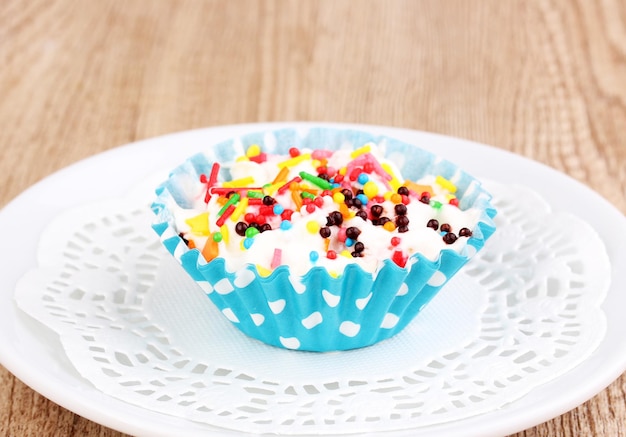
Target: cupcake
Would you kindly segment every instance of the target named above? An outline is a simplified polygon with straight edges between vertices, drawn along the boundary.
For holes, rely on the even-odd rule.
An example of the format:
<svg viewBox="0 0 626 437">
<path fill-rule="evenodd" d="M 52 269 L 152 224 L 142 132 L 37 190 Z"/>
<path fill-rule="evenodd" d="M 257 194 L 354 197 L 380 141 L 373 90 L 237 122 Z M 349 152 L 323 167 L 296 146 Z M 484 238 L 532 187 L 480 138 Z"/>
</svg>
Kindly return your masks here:
<svg viewBox="0 0 626 437">
<path fill-rule="evenodd" d="M 249 336 L 276 347 L 312 351 L 339 351 L 369 346 L 399 333 L 478 250 L 495 230 L 490 195 L 483 190 L 478 181 L 454 165 L 412 145 L 388 137 L 377 137 L 360 131 L 319 128 L 302 133 L 292 129 L 251 134 L 221 143 L 179 165 L 158 189 L 153 208 L 156 218 L 153 225 L 163 244 L 233 325 Z"/>
</svg>

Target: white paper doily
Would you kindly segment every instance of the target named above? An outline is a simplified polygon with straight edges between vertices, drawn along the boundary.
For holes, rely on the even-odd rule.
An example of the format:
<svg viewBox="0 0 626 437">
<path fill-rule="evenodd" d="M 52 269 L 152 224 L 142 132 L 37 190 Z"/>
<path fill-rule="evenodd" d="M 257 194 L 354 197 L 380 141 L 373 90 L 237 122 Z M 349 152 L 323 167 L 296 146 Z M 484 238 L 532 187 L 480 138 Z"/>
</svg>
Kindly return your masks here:
<svg viewBox="0 0 626 437">
<path fill-rule="evenodd" d="M 543 383 L 559 377 L 589 356 L 604 337 L 606 325 L 600 305 L 609 287 L 610 263 L 602 242 L 591 227 L 572 215 L 553 213 L 542 198 L 526 188 L 489 182 L 486 188 L 494 194 L 498 230 L 477 257 L 461 271 L 405 330 L 392 339 L 362 350 L 322 354 L 276 349 L 245 337 L 224 318 L 158 242 L 149 225 L 153 217 L 147 206 L 151 200 L 137 194 L 68 211 L 52 223 L 41 237 L 38 258 L 40 268 L 23 276 L 14 295 L 21 309 L 58 333 L 66 354 L 79 373 L 102 392 L 141 407 L 203 423 L 241 431 L 290 434 L 348 433 L 414 428 L 452 421 L 503 407 Z"/>
</svg>

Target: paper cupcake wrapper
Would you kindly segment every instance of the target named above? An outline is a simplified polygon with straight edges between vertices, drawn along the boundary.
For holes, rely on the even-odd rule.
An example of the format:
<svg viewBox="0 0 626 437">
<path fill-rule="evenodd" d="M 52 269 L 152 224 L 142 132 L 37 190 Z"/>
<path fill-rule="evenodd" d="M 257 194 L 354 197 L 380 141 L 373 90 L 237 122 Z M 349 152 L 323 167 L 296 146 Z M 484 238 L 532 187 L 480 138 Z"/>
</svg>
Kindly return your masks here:
<svg viewBox="0 0 626 437">
<path fill-rule="evenodd" d="M 490 195 L 482 189 L 479 182 L 453 164 L 415 146 L 386 137 L 377 137 L 361 131 L 317 128 L 301 133 L 293 129 L 251 134 L 217 144 L 204 153 L 195 155 L 174 170 L 167 181 L 157 189 L 158 198 L 152 206 L 156 216 L 153 226 L 164 245 L 227 318 L 242 332 L 265 343 L 284 348 L 313 351 L 347 350 L 371 345 L 397 334 L 409 323 L 459 269 L 480 249 L 495 230 L 492 219 L 496 213 L 490 203 Z M 260 276 L 255 266 L 251 265 L 234 272 L 228 271 L 224 259 L 217 258 L 208 263 L 197 249 L 189 249 L 174 228 L 174 218 L 168 206 L 175 203 L 182 207 L 191 207 L 193 199 L 189 189 L 201 175 L 209 172 L 213 162 L 231 162 L 253 144 L 259 144 L 265 152 L 284 154 L 292 147 L 318 149 L 357 148 L 370 141 L 384 147 L 386 157 L 393 160 L 407 179 L 416 180 L 427 174 L 441 175 L 455 184 L 461 208 L 477 207 L 484 213 L 461 254 L 445 249 L 436 261 L 431 261 L 418 254 L 412 255 L 404 269 L 387 259 L 373 274 L 365 271 L 358 265 L 349 265 L 339 277 L 333 277 L 323 267 L 314 267 L 303 276 L 292 275 L 288 266 L 281 266 L 266 277 Z M 224 168 L 222 177 L 229 178 L 228 170 Z"/>
</svg>

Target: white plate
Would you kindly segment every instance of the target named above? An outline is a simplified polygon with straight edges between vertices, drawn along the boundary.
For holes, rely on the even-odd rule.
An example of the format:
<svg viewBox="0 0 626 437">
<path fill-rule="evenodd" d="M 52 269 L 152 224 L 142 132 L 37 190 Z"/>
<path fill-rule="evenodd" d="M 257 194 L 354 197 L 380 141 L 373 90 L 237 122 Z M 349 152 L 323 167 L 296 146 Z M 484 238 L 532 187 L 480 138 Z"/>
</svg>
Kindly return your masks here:
<svg viewBox="0 0 626 437">
<path fill-rule="evenodd" d="M 121 196 L 131 187 L 161 169 L 173 167 L 190 155 L 209 145 L 242 133 L 305 124 L 284 123 L 238 125 L 198 130 L 165 136 L 114 149 L 77 163 L 45 179 L 24 192 L 0 211 L 0 239 L 3 249 L 0 253 L 0 344 L 0 362 L 10 371 L 35 390 L 71 411 L 106 426 L 134 435 L 241 435 L 237 432 L 223 430 L 146 410 L 104 395 L 77 374 L 63 353 L 58 340 L 49 330 L 19 311 L 12 299 L 16 283 L 26 271 L 34 268 L 39 235 L 51 219 L 64 210 L 91 201 Z M 588 359 L 568 373 L 538 388 L 504 408 L 463 420 L 430 427 L 382 433 L 386 436 L 455 435 L 495 436 L 518 432 L 564 413 L 587 400 L 610 384 L 626 369 L 626 319 L 622 316 L 626 303 L 626 279 L 618 267 L 613 269 L 611 287 L 602 307 L 607 317 L 607 333 L 599 347 Z M 507 152 L 468 141 L 414 131 L 376 126 L 321 124 L 326 127 L 355 128 L 394 137 L 407 142 L 417 142 L 422 147 L 453 161 L 472 174 L 505 183 L 522 183 L 539 192 L 551 203 L 553 210 L 573 213 L 592 225 L 605 243 L 613 267 L 626 265 L 626 220 L 623 214 L 587 187 L 550 168 Z"/>
</svg>

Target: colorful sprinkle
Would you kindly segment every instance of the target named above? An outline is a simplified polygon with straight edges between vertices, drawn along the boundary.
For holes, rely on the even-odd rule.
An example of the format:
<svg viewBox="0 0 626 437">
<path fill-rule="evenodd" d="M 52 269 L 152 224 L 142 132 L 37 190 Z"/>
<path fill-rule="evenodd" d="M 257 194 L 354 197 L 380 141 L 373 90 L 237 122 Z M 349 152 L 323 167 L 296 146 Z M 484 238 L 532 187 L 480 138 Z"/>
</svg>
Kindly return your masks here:
<svg viewBox="0 0 626 437">
<path fill-rule="evenodd" d="M 278 267 L 281 263 L 282 259 L 282 250 L 279 248 L 275 248 L 274 251 L 271 263 L 271 268 L 274 269 Z"/>
<path fill-rule="evenodd" d="M 370 199 L 374 197 L 378 194 L 379 189 L 377 184 L 376 183 L 372 181 L 368 181 L 363 187 L 363 193 Z"/>
<path fill-rule="evenodd" d="M 191 227 L 191 233 L 202 236 L 206 236 L 210 235 L 209 224 L 209 214 L 207 211 L 206 213 L 202 213 L 196 216 L 186 220 L 185 223 Z"/>
<path fill-rule="evenodd" d="M 371 151 L 371 144 L 368 143 L 368 144 L 356 149 L 352 152 L 351 153 L 351 158 L 354 159 L 362 155 Z"/>
<path fill-rule="evenodd" d="M 308 232 L 312 234 L 316 234 L 319 232 L 320 228 L 320 227 L 319 223 L 313 220 L 306 222 L 306 228 Z"/>
<path fill-rule="evenodd" d="M 234 212 L 235 208 L 235 206 L 231 204 L 232 205 L 228 205 L 226 209 L 221 216 L 217 219 L 216 224 L 219 227 L 221 227 L 232 213 Z"/>
<path fill-rule="evenodd" d="M 326 180 L 319 177 L 311 174 L 304 171 L 300 171 L 299 176 L 304 180 L 305 180 L 322 189 L 330 189 L 332 188 L 332 184 Z"/>
<path fill-rule="evenodd" d="M 249 199 L 245 197 L 241 199 L 241 200 L 237 205 L 234 210 L 230 217 L 233 222 L 237 222 L 244 213 L 248 207 Z"/>
<path fill-rule="evenodd" d="M 435 179 L 435 182 L 445 189 L 452 193 L 456 192 L 457 188 L 452 182 L 442 176 L 438 175 Z"/>
<path fill-rule="evenodd" d="M 251 144 L 246 151 L 246 157 L 250 158 L 251 157 L 261 154 L 261 149 L 259 145 L 257 144 Z"/>
<path fill-rule="evenodd" d="M 229 181 L 223 182 L 222 185 L 225 188 L 239 188 L 248 186 L 254 183 L 254 179 L 251 175 L 246 177 Z"/>
<path fill-rule="evenodd" d="M 278 162 L 278 166 L 279 168 L 286 167 L 291 167 L 295 166 L 304 161 L 307 160 L 311 159 L 311 155 L 307 153 L 308 154 L 301 154 L 279 163 Z"/>
</svg>

